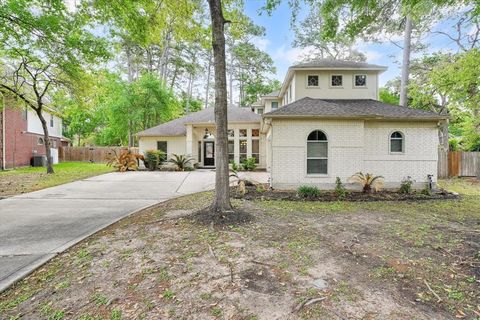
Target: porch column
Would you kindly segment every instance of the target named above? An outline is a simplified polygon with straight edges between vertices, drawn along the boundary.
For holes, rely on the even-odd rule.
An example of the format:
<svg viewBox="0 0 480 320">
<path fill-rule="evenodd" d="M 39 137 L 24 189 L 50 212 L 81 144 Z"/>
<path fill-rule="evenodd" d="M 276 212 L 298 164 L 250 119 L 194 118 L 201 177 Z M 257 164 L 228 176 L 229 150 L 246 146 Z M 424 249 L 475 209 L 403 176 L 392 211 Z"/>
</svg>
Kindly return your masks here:
<svg viewBox="0 0 480 320">
<path fill-rule="evenodd" d="M 236 128 L 234 130 L 234 159 L 235 163 L 239 164 L 240 163 L 239 158 L 240 160 L 239 152 L 240 154 L 239 134 L 239 130 L 240 129 Z"/>
<path fill-rule="evenodd" d="M 193 148 L 193 126 L 191 125 L 187 125 L 186 128 L 186 155 L 192 156 L 194 155 Z"/>
</svg>

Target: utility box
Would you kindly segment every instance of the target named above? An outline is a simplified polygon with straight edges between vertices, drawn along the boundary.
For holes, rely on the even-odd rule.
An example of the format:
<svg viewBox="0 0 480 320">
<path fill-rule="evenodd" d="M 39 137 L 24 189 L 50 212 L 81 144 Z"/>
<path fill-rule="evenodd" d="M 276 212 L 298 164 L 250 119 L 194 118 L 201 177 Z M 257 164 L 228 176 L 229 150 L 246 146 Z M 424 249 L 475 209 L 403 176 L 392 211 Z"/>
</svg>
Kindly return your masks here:
<svg viewBox="0 0 480 320">
<path fill-rule="evenodd" d="M 32 158 L 32 166 L 35 167 L 42 167 L 46 165 L 46 156 L 40 155 L 34 155 Z"/>
</svg>

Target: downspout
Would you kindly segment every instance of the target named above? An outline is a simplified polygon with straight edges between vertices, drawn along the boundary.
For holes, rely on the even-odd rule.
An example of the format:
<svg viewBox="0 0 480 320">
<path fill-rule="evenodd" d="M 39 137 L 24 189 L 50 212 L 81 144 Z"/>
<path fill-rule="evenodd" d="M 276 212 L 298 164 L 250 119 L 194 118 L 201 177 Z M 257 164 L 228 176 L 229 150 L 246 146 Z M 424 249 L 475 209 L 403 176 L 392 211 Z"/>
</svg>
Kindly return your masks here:
<svg viewBox="0 0 480 320">
<path fill-rule="evenodd" d="M 2 112 L 2 170 L 6 170 L 6 140 L 5 142 L 6 136 L 6 132 L 5 134 L 6 126 L 6 113 L 5 98 L 3 94 L 2 95 L 2 105 L 3 103 Z"/>
</svg>

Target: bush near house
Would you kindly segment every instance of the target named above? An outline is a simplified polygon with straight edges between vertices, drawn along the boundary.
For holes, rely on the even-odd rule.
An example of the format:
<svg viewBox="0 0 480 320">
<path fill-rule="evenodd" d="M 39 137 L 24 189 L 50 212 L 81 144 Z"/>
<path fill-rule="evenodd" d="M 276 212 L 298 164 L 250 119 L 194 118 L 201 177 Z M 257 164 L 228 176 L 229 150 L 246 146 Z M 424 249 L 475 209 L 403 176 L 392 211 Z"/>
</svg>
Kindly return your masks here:
<svg viewBox="0 0 480 320">
<path fill-rule="evenodd" d="M 181 171 L 192 170 L 186 168 L 191 168 L 193 167 L 189 164 L 196 159 L 182 155 L 172 154 L 172 158 L 167 161 L 175 165 L 177 171 Z"/>
<path fill-rule="evenodd" d="M 380 191 L 383 186 L 383 176 L 376 176 L 370 173 L 365 174 L 361 172 L 358 172 L 349 178 L 349 182 L 353 183 L 358 184 L 362 187 L 362 191 L 365 193 L 369 193 L 373 190 L 377 191 L 375 192 Z"/>
<path fill-rule="evenodd" d="M 144 155 L 133 153 L 129 150 L 121 152 L 119 155 L 114 150 L 115 154 L 107 163 L 107 167 L 108 166 L 114 167 L 117 171 L 121 172 L 130 171 L 134 171 L 138 170 L 138 165 L 140 160 L 145 161 Z"/>
<path fill-rule="evenodd" d="M 144 162 L 146 167 L 151 171 L 157 170 L 161 164 L 165 161 L 165 157 L 166 155 L 163 151 L 159 150 L 147 150 L 145 153 L 145 160 Z"/>
<path fill-rule="evenodd" d="M 246 171 L 253 171 L 256 167 L 256 159 L 253 157 L 252 157 L 245 159 L 242 163 L 242 169 Z"/>
<path fill-rule="evenodd" d="M 318 197 L 320 195 L 320 191 L 317 187 L 313 186 L 312 186 L 302 185 L 304 186 L 300 186 L 297 191 L 299 197 L 307 199 L 310 199 Z"/>
</svg>

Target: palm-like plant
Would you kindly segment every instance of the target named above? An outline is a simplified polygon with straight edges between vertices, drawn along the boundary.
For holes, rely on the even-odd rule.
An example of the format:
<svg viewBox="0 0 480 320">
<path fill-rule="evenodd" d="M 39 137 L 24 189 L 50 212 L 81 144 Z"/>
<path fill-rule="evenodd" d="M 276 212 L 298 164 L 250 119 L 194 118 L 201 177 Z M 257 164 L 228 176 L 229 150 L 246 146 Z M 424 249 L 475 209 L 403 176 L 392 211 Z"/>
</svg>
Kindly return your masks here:
<svg viewBox="0 0 480 320">
<path fill-rule="evenodd" d="M 138 161 L 143 160 L 144 162 L 144 157 L 141 155 L 133 153 L 129 150 L 123 151 L 119 154 L 114 150 L 113 151 L 114 155 L 108 160 L 107 165 L 114 167 L 117 171 L 121 172 L 130 171 L 136 171 L 138 168 Z"/>
<path fill-rule="evenodd" d="M 231 172 L 229 176 L 237 179 L 238 189 L 238 193 L 242 195 L 242 196 L 245 195 L 246 191 L 246 184 L 245 179 L 241 178 L 239 174 L 237 169 L 233 168 L 230 170 Z"/>
<path fill-rule="evenodd" d="M 178 171 L 184 171 L 186 167 L 190 164 L 190 162 L 194 161 L 195 159 L 191 157 L 187 157 L 184 155 L 182 155 L 172 154 L 172 158 L 169 159 L 168 162 L 175 164 L 177 168 L 175 169 Z"/>
<path fill-rule="evenodd" d="M 365 174 L 361 172 L 358 172 L 352 176 L 347 180 L 351 183 L 361 184 L 363 193 L 370 193 L 372 189 L 372 187 L 375 191 L 379 191 L 383 186 L 384 179 L 383 176 L 373 176 L 375 175 L 369 173 Z"/>
</svg>

